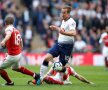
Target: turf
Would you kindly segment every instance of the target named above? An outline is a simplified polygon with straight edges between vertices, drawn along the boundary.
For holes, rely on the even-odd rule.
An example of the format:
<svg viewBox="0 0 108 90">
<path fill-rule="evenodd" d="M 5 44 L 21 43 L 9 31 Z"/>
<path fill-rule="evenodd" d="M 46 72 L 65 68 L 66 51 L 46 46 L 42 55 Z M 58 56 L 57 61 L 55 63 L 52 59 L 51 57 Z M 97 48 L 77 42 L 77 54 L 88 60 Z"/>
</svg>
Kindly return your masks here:
<svg viewBox="0 0 108 90">
<path fill-rule="evenodd" d="M 44 84 L 39 86 L 35 85 L 27 85 L 27 81 L 32 79 L 33 78 L 28 76 L 12 71 L 11 69 L 7 69 L 7 71 L 9 74 L 9 75 L 14 82 L 15 84 L 15 86 L 2 86 L 3 82 L 4 84 L 5 82 L 0 76 L 0 90 L 108 90 L 108 69 L 107 71 L 104 67 L 100 67 L 86 66 L 77 66 L 73 68 L 77 71 L 75 72 L 77 72 L 85 77 L 89 80 L 95 83 L 96 85 L 94 86 L 86 84 L 80 81 L 73 77 L 70 78 L 73 84 L 71 85 L 52 85 Z M 39 72 L 39 67 L 37 66 L 25 66 L 29 69 L 35 72 Z"/>
</svg>

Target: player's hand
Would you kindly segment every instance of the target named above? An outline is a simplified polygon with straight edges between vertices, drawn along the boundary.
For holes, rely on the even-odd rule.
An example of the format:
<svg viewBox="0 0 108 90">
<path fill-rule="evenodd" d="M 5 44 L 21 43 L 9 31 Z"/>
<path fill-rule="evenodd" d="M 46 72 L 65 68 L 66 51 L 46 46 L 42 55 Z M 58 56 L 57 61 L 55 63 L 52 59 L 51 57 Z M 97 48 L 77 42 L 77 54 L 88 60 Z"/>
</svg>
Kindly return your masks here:
<svg viewBox="0 0 108 90">
<path fill-rule="evenodd" d="M 60 31 L 60 27 L 53 25 L 52 25 L 48 27 L 50 28 L 48 29 Z"/>
<path fill-rule="evenodd" d="M 3 41 L 0 43 L 3 48 L 5 46 L 5 42 Z"/>
<path fill-rule="evenodd" d="M 50 28 L 48 29 L 55 30 L 56 30 L 56 26 L 52 25 L 48 27 Z"/>
<path fill-rule="evenodd" d="M 59 32 L 62 34 L 66 33 L 65 32 L 65 31 L 62 27 Z"/>
</svg>

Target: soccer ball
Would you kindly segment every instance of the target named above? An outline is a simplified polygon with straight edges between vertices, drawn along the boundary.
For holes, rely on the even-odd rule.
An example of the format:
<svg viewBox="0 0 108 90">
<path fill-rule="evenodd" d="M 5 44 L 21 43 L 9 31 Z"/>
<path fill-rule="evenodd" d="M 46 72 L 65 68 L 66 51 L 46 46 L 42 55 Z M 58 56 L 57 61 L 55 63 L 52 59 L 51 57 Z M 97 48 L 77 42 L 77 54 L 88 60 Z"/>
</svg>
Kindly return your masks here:
<svg viewBox="0 0 108 90">
<path fill-rule="evenodd" d="M 53 65 L 53 70 L 57 71 L 61 71 L 63 67 L 62 63 L 60 62 L 54 62 Z"/>
</svg>

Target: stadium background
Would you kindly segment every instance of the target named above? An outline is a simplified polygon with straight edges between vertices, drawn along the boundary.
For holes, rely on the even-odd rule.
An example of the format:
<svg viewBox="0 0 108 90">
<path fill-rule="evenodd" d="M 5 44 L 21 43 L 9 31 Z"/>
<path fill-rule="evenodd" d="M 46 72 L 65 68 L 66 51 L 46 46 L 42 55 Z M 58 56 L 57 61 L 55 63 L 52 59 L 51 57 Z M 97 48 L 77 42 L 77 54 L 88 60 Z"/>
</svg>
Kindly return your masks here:
<svg viewBox="0 0 108 90">
<path fill-rule="evenodd" d="M 74 50 L 73 60 L 71 59 L 70 58 L 70 63 L 74 68 L 77 72 L 96 84 L 95 86 L 88 85 L 80 82 L 72 77 L 70 77 L 70 81 L 71 80 L 73 84 L 71 85 L 50 85 L 44 84 L 40 86 L 32 85 L 27 85 L 27 81 L 32 79 L 31 77 L 15 72 L 10 69 L 7 69 L 7 71 L 12 80 L 15 82 L 15 86 L 10 87 L 6 86 L 2 86 L 2 83 L 6 82 L 0 77 L 0 90 L 108 90 L 108 71 L 105 69 L 103 57 L 101 53 L 102 49 L 102 45 L 99 44 L 99 39 L 101 34 L 104 30 L 107 25 L 108 27 L 108 0 L 0 0 L 0 41 L 3 39 L 4 35 L 4 25 L 3 21 L 6 15 L 11 12 L 15 15 L 15 21 L 14 26 L 18 28 L 21 32 L 23 38 L 24 44 L 23 53 L 23 57 L 20 63 L 20 64 L 24 65 L 28 65 L 26 67 L 31 70 L 35 72 L 39 72 L 40 66 L 39 66 L 41 63 L 47 50 L 52 46 L 57 38 L 57 32 L 51 32 L 48 28 L 49 25 L 54 24 L 58 26 L 60 25 L 60 17 L 59 19 L 60 9 L 65 5 L 71 5 L 72 9 L 71 16 L 76 20 L 77 24 L 77 30 L 78 34 L 76 38 Z M 6 50 L 4 48 L 0 47 L 0 63 L 3 58 L 4 58 Z"/>
<path fill-rule="evenodd" d="M 69 5 L 72 6 L 72 10 L 71 15 L 75 20 L 77 24 L 77 30 L 78 34 L 77 34 L 75 43 L 74 48 L 74 54 L 76 54 L 72 56 L 75 58 L 71 61 L 73 65 L 104 65 L 103 58 L 101 54 L 102 45 L 99 44 L 99 39 L 101 34 L 105 29 L 106 26 L 108 26 L 108 0 L 0 0 L 0 41 L 1 41 L 4 35 L 4 25 L 3 21 L 5 17 L 8 13 L 13 13 L 15 16 L 15 21 L 14 26 L 19 29 L 22 35 L 24 44 L 23 53 L 25 61 L 24 61 L 20 63 L 32 65 L 41 64 L 42 60 L 44 56 L 43 54 L 52 46 L 57 38 L 58 35 L 56 31 L 53 31 L 53 32 L 49 30 L 48 26 L 52 24 L 59 26 L 61 21 L 60 16 L 59 18 L 60 13 L 60 9 L 65 5 Z M 0 48 L 0 57 L 2 60 L 4 56 L 5 55 L 1 53 L 7 51 L 1 47 Z"/>
</svg>

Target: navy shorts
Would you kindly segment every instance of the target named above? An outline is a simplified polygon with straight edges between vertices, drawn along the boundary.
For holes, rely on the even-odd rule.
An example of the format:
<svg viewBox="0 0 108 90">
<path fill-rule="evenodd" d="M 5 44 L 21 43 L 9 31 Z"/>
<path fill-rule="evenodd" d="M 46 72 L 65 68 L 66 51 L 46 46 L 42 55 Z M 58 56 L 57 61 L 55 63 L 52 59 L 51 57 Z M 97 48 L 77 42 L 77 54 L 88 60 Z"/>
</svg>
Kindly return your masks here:
<svg viewBox="0 0 108 90">
<path fill-rule="evenodd" d="M 63 44 L 56 42 L 54 46 L 53 47 L 49 49 L 48 53 L 49 53 L 54 57 L 58 57 L 59 55 L 59 60 L 63 65 L 63 66 L 67 65 L 65 64 L 69 62 L 68 61 L 71 56 L 73 48 L 73 44 Z"/>
</svg>

